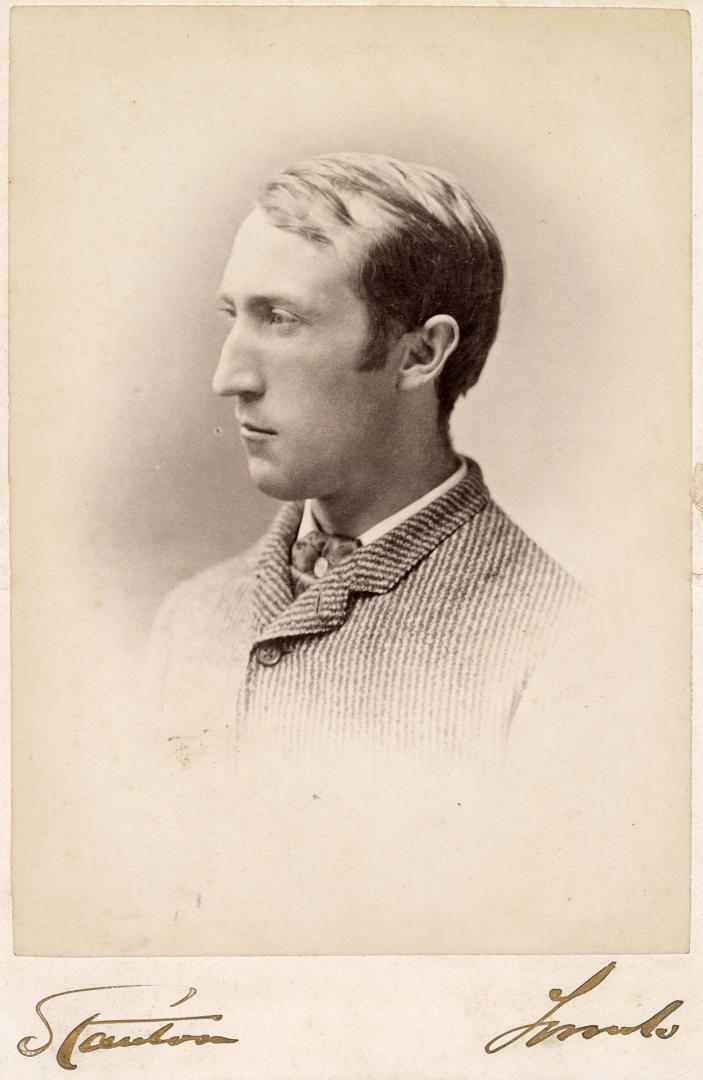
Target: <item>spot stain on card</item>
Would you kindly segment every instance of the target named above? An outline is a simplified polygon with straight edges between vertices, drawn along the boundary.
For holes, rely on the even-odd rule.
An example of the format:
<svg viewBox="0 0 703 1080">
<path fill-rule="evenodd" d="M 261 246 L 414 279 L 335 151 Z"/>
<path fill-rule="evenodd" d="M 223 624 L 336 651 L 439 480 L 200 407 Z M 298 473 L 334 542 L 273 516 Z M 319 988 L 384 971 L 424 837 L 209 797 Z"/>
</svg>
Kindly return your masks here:
<svg viewBox="0 0 703 1080">
<path fill-rule="evenodd" d="M 194 736 L 188 736 L 172 735 L 167 738 L 167 742 L 175 744 L 173 749 L 175 758 L 184 769 L 191 765 L 193 757 L 204 757 L 207 747 L 205 740 L 199 740 Z M 210 729 L 204 728 L 201 733 L 205 737 L 210 734 Z"/>
<path fill-rule="evenodd" d="M 703 462 L 697 462 L 694 468 L 692 488 L 692 501 L 699 513 L 703 518 Z"/>
</svg>

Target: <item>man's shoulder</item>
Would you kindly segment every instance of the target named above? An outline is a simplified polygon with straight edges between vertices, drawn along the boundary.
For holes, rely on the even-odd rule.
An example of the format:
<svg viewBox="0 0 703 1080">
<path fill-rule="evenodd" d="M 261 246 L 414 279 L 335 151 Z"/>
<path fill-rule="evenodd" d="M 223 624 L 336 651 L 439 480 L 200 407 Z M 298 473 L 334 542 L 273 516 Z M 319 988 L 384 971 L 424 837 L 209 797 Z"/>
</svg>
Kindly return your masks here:
<svg viewBox="0 0 703 1080">
<path fill-rule="evenodd" d="M 496 618 L 508 618 L 517 624 L 531 625 L 536 621 L 548 626 L 566 616 L 573 617 L 586 601 L 586 592 L 575 577 L 533 539 L 489 496 L 483 508 L 452 534 L 436 553 L 440 563 L 450 567 L 456 601 L 471 605 L 479 602 L 490 607 Z"/>
<path fill-rule="evenodd" d="M 255 571 L 263 541 L 261 537 L 257 542 L 243 552 L 201 570 L 177 584 L 166 596 L 161 604 L 156 617 L 157 624 L 170 621 L 176 616 L 187 621 L 197 622 L 204 617 L 209 618 L 213 612 L 220 610 L 225 611 L 248 593 L 255 579 Z"/>
<path fill-rule="evenodd" d="M 496 553 L 503 568 L 508 569 L 512 566 L 521 566 L 536 575 L 544 575 L 565 581 L 574 581 L 569 572 L 519 525 L 502 507 L 489 497 L 483 516 L 482 526 L 486 535 L 491 540 L 485 546 Z"/>
<path fill-rule="evenodd" d="M 537 578 L 545 577 L 566 582 L 574 580 L 566 569 L 531 537 L 489 494 L 484 506 L 478 513 L 468 519 L 450 538 L 449 548 L 455 556 L 463 552 L 473 573 L 479 568 L 492 578 L 502 574 L 512 574 L 518 571 Z"/>
</svg>

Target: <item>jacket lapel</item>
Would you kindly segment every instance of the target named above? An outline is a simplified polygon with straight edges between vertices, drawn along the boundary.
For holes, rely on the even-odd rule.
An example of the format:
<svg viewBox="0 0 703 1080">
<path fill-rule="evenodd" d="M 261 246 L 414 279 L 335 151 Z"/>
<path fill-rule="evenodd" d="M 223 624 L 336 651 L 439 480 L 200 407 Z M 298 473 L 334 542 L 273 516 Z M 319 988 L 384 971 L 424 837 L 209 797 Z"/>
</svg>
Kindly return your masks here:
<svg viewBox="0 0 703 1080">
<path fill-rule="evenodd" d="M 390 590 L 441 543 L 485 506 L 488 496 L 478 465 L 467 459 L 468 474 L 458 485 L 372 544 L 361 548 L 321 580 L 319 585 L 308 589 L 295 599 L 289 572 L 290 548 L 297 534 L 303 507 L 298 503 L 285 504 L 279 511 L 264 542 L 256 572 L 256 584 L 254 592 L 254 625 L 257 643 L 266 640 L 329 632 L 342 624 L 346 619 L 350 593 L 382 593 Z"/>
<path fill-rule="evenodd" d="M 260 634 L 271 624 L 293 603 L 294 597 L 289 570 L 290 549 L 300 523 L 302 508 L 299 503 L 287 503 L 281 507 L 263 541 L 255 571 L 255 584 L 253 598 L 253 617 L 255 633 Z"/>
</svg>

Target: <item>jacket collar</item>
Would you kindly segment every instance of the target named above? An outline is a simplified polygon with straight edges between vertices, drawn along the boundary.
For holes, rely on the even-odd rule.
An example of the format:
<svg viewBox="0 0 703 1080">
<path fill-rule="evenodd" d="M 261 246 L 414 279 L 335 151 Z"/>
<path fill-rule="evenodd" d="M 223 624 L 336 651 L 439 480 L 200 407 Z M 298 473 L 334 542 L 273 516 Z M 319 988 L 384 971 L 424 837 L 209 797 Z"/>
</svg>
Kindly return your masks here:
<svg viewBox="0 0 703 1080">
<path fill-rule="evenodd" d="M 334 569 L 316 586 L 310 587 L 295 600 L 289 572 L 290 548 L 295 539 L 302 514 L 302 503 L 288 503 L 280 509 L 264 541 L 256 570 L 256 586 L 254 592 L 254 621 L 257 641 L 326 632 L 334 629 L 345 621 L 351 593 L 384 593 L 389 591 L 449 536 L 481 510 L 489 499 L 478 464 L 466 458 L 468 469 L 466 477 L 454 487 L 375 542 L 360 548 L 347 560 Z"/>
</svg>

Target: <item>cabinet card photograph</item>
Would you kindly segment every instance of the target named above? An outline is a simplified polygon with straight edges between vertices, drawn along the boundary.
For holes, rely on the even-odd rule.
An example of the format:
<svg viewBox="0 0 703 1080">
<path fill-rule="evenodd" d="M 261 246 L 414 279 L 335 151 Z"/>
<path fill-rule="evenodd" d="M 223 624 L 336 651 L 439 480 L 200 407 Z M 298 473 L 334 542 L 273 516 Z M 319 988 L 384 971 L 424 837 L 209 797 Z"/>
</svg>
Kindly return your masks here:
<svg viewBox="0 0 703 1080">
<path fill-rule="evenodd" d="M 690 26 L 686 11 L 436 7 L 14 7 L 10 34 L 10 425 L 13 742 L 12 871 L 14 952 L 21 957 L 76 957 L 683 953 L 689 951 L 691 772 L 691 125 Z"/>
</svg>

